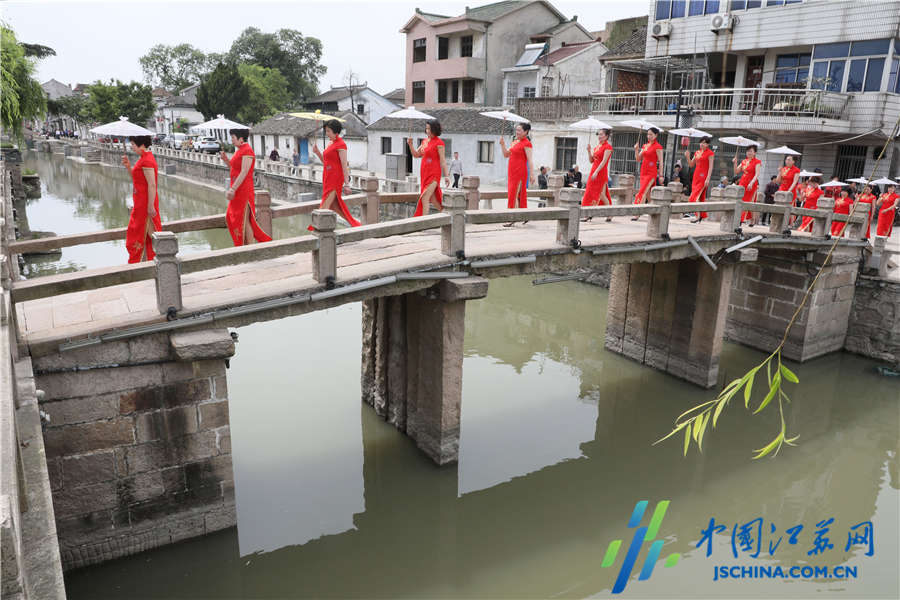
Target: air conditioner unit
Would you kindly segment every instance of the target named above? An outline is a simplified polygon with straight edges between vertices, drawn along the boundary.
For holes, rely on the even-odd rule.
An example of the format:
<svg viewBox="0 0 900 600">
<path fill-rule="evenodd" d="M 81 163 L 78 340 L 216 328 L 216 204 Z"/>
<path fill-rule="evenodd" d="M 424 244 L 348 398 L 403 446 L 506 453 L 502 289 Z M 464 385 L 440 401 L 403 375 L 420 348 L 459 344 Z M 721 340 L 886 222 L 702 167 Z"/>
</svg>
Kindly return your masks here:
<svg viewBox="0 0 900 600">
<path fill-rule="evenodd" d="M 670 36 L 672 29 L 671 22 L 667 21 L 657 21 L 653 26 L 651 33 L 652 36 L 658 39 L 661 38 L 666 38 Z"/>
<path fill-rule="evenodd" d="M 721 14 L 712 15 L 710 26 L 712 31 L 717 34 L 721 31 L 729 31 L 733 30 L 735 22 L 733 15 L 726 13 Z"/>
</svg>

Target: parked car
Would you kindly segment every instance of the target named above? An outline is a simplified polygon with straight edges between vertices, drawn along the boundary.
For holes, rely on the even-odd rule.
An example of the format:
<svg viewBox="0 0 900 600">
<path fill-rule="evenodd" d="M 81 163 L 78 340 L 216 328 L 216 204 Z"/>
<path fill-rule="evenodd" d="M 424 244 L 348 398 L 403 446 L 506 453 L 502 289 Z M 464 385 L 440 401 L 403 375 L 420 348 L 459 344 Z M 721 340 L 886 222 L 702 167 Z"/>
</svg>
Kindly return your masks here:
<svg viewBox="0 0 900 600">
<path fill-rule="evenodd" d="M 156 133 L 152 138 L 151 143 L 157 145 L 165 145 L 165 141 L 168 135 L 164 133 Z"/>
<path fill-rule="evenodd" d="M 201 136 L 193 141 L 193 150 L 200 152 L 218 153 L 220 150 L 220 144 L 214 137 Z"/>
<path fill-rule="evenodd" d="M 198 135 L 187 135 L 181 145 L 181 149 L 191 151 L 195 149 L 193 145 L 196 140 L 201 136 Z"/>
<path fill-rule="evenodd" d="M 180 133 L 175 133 L 166 137 L 165 145 L 170 148 L 177 149 L 182 149 L 182 143 L 187 138 L 186 134 Z"/>
</svg>

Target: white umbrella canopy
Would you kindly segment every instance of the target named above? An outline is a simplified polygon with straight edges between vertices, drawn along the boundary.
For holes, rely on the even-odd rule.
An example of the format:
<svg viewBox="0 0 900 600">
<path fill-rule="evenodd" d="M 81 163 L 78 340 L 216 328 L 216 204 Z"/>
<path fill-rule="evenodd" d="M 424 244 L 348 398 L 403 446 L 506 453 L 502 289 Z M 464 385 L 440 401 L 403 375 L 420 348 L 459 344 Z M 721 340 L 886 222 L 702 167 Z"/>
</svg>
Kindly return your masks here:
<svg viewBox="0 0 900 600">
<path fill-rule="evenodd" d="M 799 173 L 800 178 L 801 177 L 811 177 L 820 178 L 823 176 L 822 173 L 812 172 L 804 170 Z"/>
<path fill-rule="evenodd" d="M 435 118 L 420 111 L 416 110 L 414 106 L 413 106 L 385 115 L 389 118 L 405 118 L 409 119 L 409 134 L 411 138 L 411 123 L 412 119 L 425 119 L 429 120 Z"/>
<path fill-rule="evenodd" d="M 780 154 L 796 156 L 802 155 L 801 153 L 794 150 L 786 146 L 782 146 L 777 148 L 766 150 L 767 153 Z"/>
<path fill-rule="evenodd" d="M 587 118 L 572 124 L 569 127 L 573 129 L 586 130 L 593 133 L 593 130 L 606 129 L 613 129 L 613 127 L 606 123 L 592 117 Z"/>
<path fill-rule="evenodd" d="M 128 117 L 120 116 L 118 121 L 102 125 L 89 130 L 94 133 L 119 136 L 124 138 L 134 136 L 154 135 L 156 133 L 140 126 L 129 122 Z M 126 148 L 124 139 L 122 139 L 123 149 L 124 156 Z"/>
<path fill-rule="evenodd" d="M 755 140 L 749 139 L 742 136 L 735 136 L 733 137 L 728 137 L 720 138 L 721 142 L 733 145 L 740 146 L 758 145 L 758 142 Z"/>
<path fill-rule="evenodd" d="M 880 185 L 893 185 L 895 186 L 900 185 L 898 182 L 893 181 L 887 178 L 882 178 L 873 181 L 870 183 Z"/>
<path fill-rule="evenodd" d="M 245 129 L 249 126 L 226 119 L 224 115 L 220 114 L 216 118 L 192 127 L 192 129 L 226 130 L 235 129 Z"/>
<path fill-rule="evenodd" d="M 869 180 L 865 178 L 859 177 L 861 178 L 854 178 L 848 179 L 848 182 L 853 182 L 863 184 L 868 184 Z"/>
<path fill-rule="evenodd" d="M 676 129 L 670 130 L 670 133 L 677 135 L 697 138 L 702 137 L 708 137 L 713 138 L 712 134 L 693 128 L 685 128 L 683 129 Z"/>
<path fill-rule="evenodd" d="M 514 122 L 521 122 L 526 123 L 530 121 L 518 115 L 507 110 L 502 111 L 490 111 L 479 113 L 480 115 L 495 118 L 507 120 Z"/>
<path fill-rule="evenodd" d="M 653 128 L 655 128 L 662 132 L 666 131 L 664 129 L 646 120 L 647 119 L 639 118 L 641 119 L 622 121 L 622 125 L 630 127 L 637 128 L 643 130 Z"/>
<path fill-rule="evenodd" d="M 838 181 L 831 181 L 829 182 L 821 185 L 820 187 L 826 188 L 827 187 L 843 187 L 847 185 L 849 185 L 848 184 Z"/>
</svg>

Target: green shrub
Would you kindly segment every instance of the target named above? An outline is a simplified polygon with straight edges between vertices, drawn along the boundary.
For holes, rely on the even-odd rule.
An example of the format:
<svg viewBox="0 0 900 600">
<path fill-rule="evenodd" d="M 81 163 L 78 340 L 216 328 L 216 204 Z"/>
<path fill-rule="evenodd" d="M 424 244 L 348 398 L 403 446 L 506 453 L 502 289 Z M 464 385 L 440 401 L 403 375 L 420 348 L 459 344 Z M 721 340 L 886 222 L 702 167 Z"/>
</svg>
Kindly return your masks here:
<svg viewBox="0 0 900 600">
<path fill-rule="evenodd" d="M 37 174 L 35 170 L 25 168 L 23 169 L 22 170 L 22 175 L 29 176 L 35 175 Z"/>
<path fill-rule="evenodd" d="M 6 149 L 7 148 L 13 148 L 15 147 L 14 144 L 10 143 L 0 143 L 0 148 Z"/>
</svg>

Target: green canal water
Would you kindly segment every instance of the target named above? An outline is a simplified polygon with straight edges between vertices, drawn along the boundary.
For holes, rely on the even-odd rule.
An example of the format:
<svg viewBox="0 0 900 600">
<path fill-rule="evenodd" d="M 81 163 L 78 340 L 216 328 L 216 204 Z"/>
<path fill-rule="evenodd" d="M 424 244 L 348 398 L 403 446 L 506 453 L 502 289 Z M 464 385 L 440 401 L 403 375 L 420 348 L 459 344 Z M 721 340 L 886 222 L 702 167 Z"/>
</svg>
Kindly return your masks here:
<svg viewBox="0 0 900 600">
<path fill-rule="evenodd" d="M 489 297 L 467 304 L 459 466 L 437 468 L 404 436 L 360 402 L 361 308 L 354 304 L 308 315 L 244 327 L 228 375 L 238 527 L 66 574 L 68 598 L 667 598 L 899 598 L 900 530 L 900 384 L 875 373 L 875 362 L 842 352 L 791 367 L 799 377 L 784 414 L 790 436 L 801 435 L 796 447 L 785 447 L 777 457 L 751 461 L 752 451 L 765 445 L 777 434 L 779 418 L 775 407 L 753 417 L 738 400 L 723 413 L 703 455 L 692 447 L 685 458 L 681 439 L 655 444 L 684 410 L 716 396 L 604 350 L 607 290 L 574 281 L 533 287 L 531 276 L 491 281 Z M 78 182 L 83 167 L 32 155 L 25 160 L 57 172 L 45 180 L 45 196 L 27 207 L 32 227 L 64 233 L 124 225 L 125 213 L 99 209 L 121 197 Z M 649 501 L 642 527 L 660 502 L 670 502 L 654 538 L 663 543 L 650 578 L 639 579 L 652 541 L 644 541 L 624 592 L 611 594 L 636 531 L 629 522 L 639 501 Z M 723 349 L 719 385 L 759 363 L 765 354 L 726 342 Z M 179 182 L 170 202 L 196 211 L 182 216 L 209 214 L 221 208 L 219 196 Z M 61 269 L 100 266 L 87 250 L 63 259 Z M 787 578 L 713 578 L 724 566 L 729 573 L 785 572 Z M 848 544 L 848 535 L 859 523 L 869 523 L 872 544 Z M 815 577 L 815 569 L 839 567 L 855 574 L 847 578 Z M 222 247 L 213 234 L 198 234 L 195 248 Z M 611 542 L 622 542 L 612 566 L 602 566 Z M 104 169 L 105 186 L 128 182 Z M 750 551 L 745 550 L 734 530 L 749 532 Z M 673 553 L 681 557 L 671 569 L 664 566 Z M 35 215 L 57 214 L 51 225 Z"/>
</svg>

